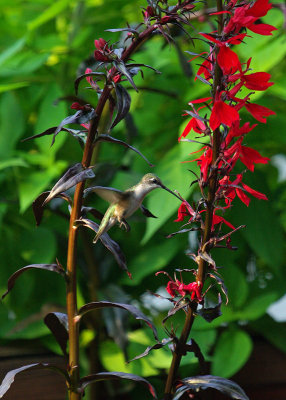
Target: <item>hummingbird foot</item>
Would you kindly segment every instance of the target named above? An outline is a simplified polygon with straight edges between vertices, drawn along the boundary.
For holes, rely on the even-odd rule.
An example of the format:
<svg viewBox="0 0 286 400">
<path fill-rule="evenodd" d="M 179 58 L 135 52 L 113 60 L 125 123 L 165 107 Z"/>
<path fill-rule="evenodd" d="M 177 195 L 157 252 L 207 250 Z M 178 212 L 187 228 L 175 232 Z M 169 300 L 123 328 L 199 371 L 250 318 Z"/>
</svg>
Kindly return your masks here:
<svg viewBox="0 0 286 400">
<path fill-rule="evenodd" d="M 123 228 L 128 232 L 130 231 L 130 227 L 126 220 L 124 219 L 120 219 L 119 222 L 119 226 L 122 230 Z"/>
</svg>

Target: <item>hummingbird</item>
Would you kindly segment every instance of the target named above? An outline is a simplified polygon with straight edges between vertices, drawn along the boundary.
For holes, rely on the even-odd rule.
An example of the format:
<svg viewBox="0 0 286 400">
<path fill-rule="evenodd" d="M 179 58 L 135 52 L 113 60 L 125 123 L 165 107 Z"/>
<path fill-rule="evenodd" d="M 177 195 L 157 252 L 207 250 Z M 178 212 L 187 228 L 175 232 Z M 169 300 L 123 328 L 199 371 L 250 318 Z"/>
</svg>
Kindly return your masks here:
<svg viewBox="0 0 286 400">
<path fill-rule="evenodd" d="M 95 243 L 97 242 L 101 235 L 108 231 L 113 226 L 117 223 L 119 224 L 120 228 L 125 228 L 128 232 L 130 228 L 126 220 L 129 216 L 130 217 L 139 207 L 145 216 L 156 218 L 151 212 L 142 205 L 142 201 L 148 193 L 157 188 L 161 188 L 176 196 L 181 201 L 180 197 L 167 188 L 156 175 L 149 173 L 144 175 L 138 184 L 124 191 L 108 187 L 96 186 L 85 189 L 85 196 L 90 192 L 94 192 L 109 203 L 111 204 L 105 213 L 100 224 L 98 231 L 93 241 Z"/>
</svg>

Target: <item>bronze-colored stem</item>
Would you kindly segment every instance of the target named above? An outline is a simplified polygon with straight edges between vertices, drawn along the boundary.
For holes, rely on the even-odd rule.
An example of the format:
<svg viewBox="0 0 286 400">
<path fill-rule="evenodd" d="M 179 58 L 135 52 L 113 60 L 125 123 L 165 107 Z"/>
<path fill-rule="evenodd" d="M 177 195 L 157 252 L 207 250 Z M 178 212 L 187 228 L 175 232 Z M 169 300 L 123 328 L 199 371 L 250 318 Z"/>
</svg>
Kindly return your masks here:
<svg viewBox="0 0 286 400">
<path fill-rule="evenodd" d="M 217 168 L 217 161 L 220 152 L 221 138 L 219 127 L 213 133 L 212 149 L 213 151 L 212 161 L 210 167 L 210 174 L 208 196 L 206 203 L 206 216 L 204 226 L 204 231 L 201 243 L 201 249 L 210 240 L 215 198 L 217 187 L 217 181 L 218 177 Z M 176 344 L 170 369 L 168 375 L 165 390 L 164 400 L 170 400 L 172 397 L 172 389 L 178 373 L 178 369 L 184 352 L 184 346 L 187 342 L 195 317 L 194 313 L 196 309 L 193 309 L 189 306 L 185 321 L 178 343 Z M 217 62 L 215 64 L 213 88 L 213 101 L 215 98 L 217 91 L 221 87 L 222 72 Z M 196 279 L 196 282 L 203 286 L 207 266 L 207 262 L 200 257 Z M 223 16 L 221 13 L 218 17 L 218 34 L 222 34 L 223 24 Z M 217 10 L 218 12 L 223 10 L 222 4 L 222 0 L 217 0 Z"/>
<path fill-rule="evenodd" d="M 80 218 L 83 199 L 83 194 L 85 183 L 81 182 L 76 186 L 73 205 L 70 218 L 67 259 L 67 273 L 68 277 L 67 284 L 67 293 L 66 298 L 69 329 L 69 362 L 71 385 L 69 395 L 69 400 L 81 400 L 82 394 L 78 391 L 79 381 L 79 335 L 78 324 L 76 320 L 77 314 L 77 289 L 76 266 L 77 240 L 77 230 L 74 226 L 75 221 Z M 83 168 L 88 168 L 90 166 L 93 150 L 94 139 L 96 137 L 98 125 L 104 106 L 109 97 L 111 91 L 113 87 L 107 84 L 104 88 L 98 102 L 97 106 L 95 110 L 96 116 L 91 122 L 85 146 L 82 161 Z M 147 38 L 151 36 L 153 31 L 156 29 L 156 24 L 147 28 L 142 32 L 138 36 L 124 52 L 122 56 L 123 61 L 128 60 L 131 55 Z M 117 72 L 114 66 L 110 72 L 111 78 Z"/>
</svg>

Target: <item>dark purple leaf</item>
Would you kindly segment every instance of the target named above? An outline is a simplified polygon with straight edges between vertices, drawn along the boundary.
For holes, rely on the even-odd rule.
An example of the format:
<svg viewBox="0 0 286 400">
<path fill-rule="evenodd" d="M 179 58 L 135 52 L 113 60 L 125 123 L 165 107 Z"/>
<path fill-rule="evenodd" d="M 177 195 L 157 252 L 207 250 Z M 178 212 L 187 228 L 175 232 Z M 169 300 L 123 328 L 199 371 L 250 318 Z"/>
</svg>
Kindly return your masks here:
<svg viewBox="0 0 286 400">
<path fill-rule="evenodd" d="M 208 263 L 208 264 L 212 265 L 215 270 L 216 270 L 216 264 L 215 262 L 209 254 L 205 251 L 201 252 L 200 250 L 198 256 Z"/>
<path fill-rule="evenodd" d="M 225 378 L 209 375 L 202 375 L 200 376 L 195 376 L 187 378 L 181 380 L 182 386 L 176 391 L 173 400 L 177 400 L 181 398 L 181 396 L 189 390 L 196 392 L 210 388 L 215 389 L 228 396 L 234 399 L 241 400 L 250 400 L 240 386 L 234 382 Z"/>
<path fill-rule="evenodd" d="M 117 125 L 121 120 L 125 118 L 125 117 L 129 111 L 131 102 L 131 98 L 128 92 L 122 85 L 118 84 L 115 86 L 116 96 L 116 101 L 117 113 L 115 118 L 111 126 L 111 129 Z"/>
<path fill-rule="evenodd" d="M 131 75 L 126 67 L 126 65 L 122 62 L 114 62 L 114 65 L 117 70 L 122 74 L 125 76 L 132 86 L 136 91 L 137 93 L 138 91 L 138 90 L 133 80 Z"/>
<path fill-rule="evenodd" d="M 154 350 L 159 349 L 170 343 L 173 339 L 174 338 L 169 338 L 167 339 L 163 339 L 162 342 L 156 344 L 152 346 L 148 346 L 145 351 L 141 354 L 128 361 L 128 363 L 132 362 L 133 361 L 141 358 L 144 357 L 150 353 L 150 351 Z"/>
<path fill-rule="evenodd" d="M 180 310 L 185 308 L 189 306 L 189 303 L 185 301 L 185 299 L 181 300 L 183 301 L 176 302 L 174 307 L 173 308 L 169 310 L 167 316 L 163 319 L 162 324 L 165 324 L 168 319 L 175 314 Z"/>
<path fill-rule="evenodd" d="M 198 360 L 200 365 L 201 371 L 202 372 L 206 372 L 205 369 L 205 360 L 200 348 L 194 339 L 192 339 L 186 344 L 185 348 L 186 352 L 192 352 Z"/>
<path fill-rule="evenodd" d="M 153 218 L 158 218 L 150 212 L 146 207 L 141 204 L 140 208 L 142 212 L 146 217 Z"/>
<path fill-rule="evenodd" d="M 68 340 L 68 318 L 66 314 L 65 313 L 55 312 L 51 312 L 53 313 L 49 313 L 45 316 L 44 321 L 47 326 L 50 330 L 60 346 L 65 356 L 67 355 L 66 349 Z"/>
<path fill-rule="evenodd" d="M 37 138 L 47 135 L 55 134 L 54 133 L 57 128 L 58 127 L 52 127 L 48 129 L 43 132 L 29 137 L 22 140 L 22 142 L 23 142 L 33 139 Z"/>
<path fill-rule="evenodd" d="M 161 74 L 161 72 L 153 67 L 149 65 L 140 63 L 132 63 L 125 65 L 129 68 L 144 67 L 151 69 L 156 72 L 156 73 Z"/>
<path fill-rule="evenodd" d="M 32 205 L 33 211 L 36 221 L 36 225 L 38 226 L 41 222 L 43 216 L 44 210 L 43 204 L 46 200 L 50 193 L 50 191 L 48 191 L 40 194 L 33 203 Z M 62 198 L 62 199 L 67 201 L 70 205 L 72 204 L 72 200 L 67 194 L 63 193 L 60 193 L 54 197 Z"/>
<path fill-rule="evenodd" d="M 221 287 L 222 292 L 223 292 L 226 297 L 226 305 L 228 302 L 228 291 L 222 278 L 216 274 L 212 273 L 207 274 L 212 278 L 216 280 L 217 282 Z"/>
<path fill-rule="evenodd" d="M 190 229 L 185 229 L 172 233 L 167 236 L 166 237 L 166 238 L 170 238 L 178 234 L 186 233 L 192 231 L 196 231 L 199 229 L 197 228 L 188 228 Z"/>
<path fill-rule="evenodd" d="M 91 108 L 91 110 L 90 111 L 82 110 L 77 111 L 76 113 L 72 115 L 67 117 L 63 120 L 62 121 L 57 128 L 54 133 L 51 145 L 51 147 L 54 143 L 56 135 L 60 132 L 65 125 L 72 124 L 78 124 L 80 125 L 88 122 L 96 116 L 95 110 Z"/>
<path fill-rule="evenodd" d="M 211 83 L 204 78 L 200 75 L 196 75 L 196 79 L 197 78 L 204 83 L 211 86 Z"/>
<path fill-rule="evenodd" d="M 85 141 L 86 135 L 83 130 L 78 130 L 66 128 L 62 127 L 61 130 L 69 133 L 80 141 Z M 38 138 L 44 136 L 54 134 L 57 128 L 58 127 L 52 127 L 39 134 L 23 139 L 22 142 L 28 141 L 29 140 Z"/>
<path fill-rule="evenodd" d="M 131 277 L 131 275 L 128 270 L 126 263 L 126 259 L 119 245 L 114 241 L 111 238 L 107 233 L 105 233 L 100 236 L 100 239 L 103 244 L 113 255 L 120 268 L 127 272 L 128 276 Z M 91 229 L 95 232 L 97 233 L 99 228 L 99 225 L 92 221 L 88 219 L 82 219 L 75 221 L 75 226 L 81 226 L 79 225 L 85 226 Z"/>
<path fill-rule="evenodd" d="M 108 135 L 102 135 L 104 134 L 97 136 L 96 142 L 98 142 L 102 141 L 116 143 L 121 145 L 134 151 L 142 157 L 149 165 L 149 166 L 154 167 L 154 165 L 150 163 L 146 157 L 138 150 L 134 147 L 130 145 L 125 142 L 118 139 L 116 139 Z"/>
<path fill-rule="evenodd" d="M 185 110 L 186 113 L 197 119 L 198 119 L 203 122 L 207 122 L 208 121 L 204 118 L 193 112 L 189 110 Z"/>
<path fill-rule="evenodd" d="M 196 311 L 197 314 L 203 317 L 206 321 L 210 323 L 211 322 L 215 319 L 222 315 L 221 309 L 221 305 L 222 303 L 220 293 L 218 296 L 218 303 L 216 306 L 208 308 L 203 308 L 199 310 Z"/>
<path fill-rule="evenodd" d="M 42 204 L 44 205 L 60 193 L 66 191 L 80 182 L 84 181 L 84 180 L 93 178 L 95 175 L 91 168 L 83 169 L 81 163 L 78 163 L 68 169 L 68 170 L 56 184 L 51 190 L 49 195 Z"/>
<path fill-rule="evenodd" d="M 0 398 L 2 398 L 9 389 L 12 384 L 14 381 L 17 374 L 26 370 L 37 369 L 51 369 L 59 373 L 64 376 L 67 381 L 69 381 L 69 377 L 66 371 L 56 366 L 46 363 L 36 363 L 28 365 L 9 371 L 4 378 L 1 385 L 0 386 Z"/>
<path fill-rule="evenodd" d="M 139 35 L 139 32 L 138 32 L 134 29 L 127 27 L 129 28 L 121 28 L 111 29 L 107 29 L 104 31 L 113 32 L 111 33 L 122 32 L 126 32 L 124 31 L 134 33 L 135 35 Z"/>
<path fill-rule="evenodd" d="M 103 373 L 99 373 L 87 376 L 80 379 L 81 388 L 84 390 L 89 384 L 95 382 L 105 380 L 122 379 L 126 379 L 141 383 L 145 385 L 146 386 L 153 397 L 153 398 L 157 399 L 156 393 L 154 387 L 145 379 L 137 375 L 120 372 L 101 372 Z"/>
<path fill-rule="evenodd" d="M 136 319 L 144 321 L 152 330 L 155 338 L 158 342 L 158 336 L 157 331 L 155 327 L 151 321 L 138 309 L 134 306 L 129 304 L 118 303 L 106 301 L 102 301 L 98 302 L 93 302 L 86 304 L 82 307 L 80 309 L 78 313 L 79 316 L 83 316 L 85 313 L 98 309 L 108 307 L 117 307 L 125 310 L 132 314 Z"/>
<path fill-rule="evenodd" d="M 24 267 L 18 270 L 13 274 L 12 274 L 8 280 L 7 287 L 7 291 L 2 295 L 2 299 L 9 293 L 14 286 L 15 282 L 20 275 L 26 271 L 32 269 L 40 269 L 58 273 L 64 277 L 66 277 L 66 274 L 63 268 L 58 264 L 33 264 Z"/>
<path fill-rule="evenodd" d="M 104 77 L 106 81 L 106 74 L 102 72 L 90 72 L 81 75 L 77 78 L 76 79 L 74 83 L 75 91 L 76 95 L 78 92 L 78 88 L 81 81 L 83 79 L 90 76 L 96 77 L 100 77 L 100 78 Z"/>
</svg>

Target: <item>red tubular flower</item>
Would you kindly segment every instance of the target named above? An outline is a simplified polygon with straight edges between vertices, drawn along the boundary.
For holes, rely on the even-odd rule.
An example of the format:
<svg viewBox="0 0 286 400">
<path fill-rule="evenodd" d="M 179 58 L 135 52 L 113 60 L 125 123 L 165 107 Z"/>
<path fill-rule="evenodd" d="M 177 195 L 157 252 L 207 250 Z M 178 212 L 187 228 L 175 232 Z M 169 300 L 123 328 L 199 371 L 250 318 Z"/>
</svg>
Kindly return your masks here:
<svg viewBox="0 0 286 400">
<path fill-rule="evenodd" d="M 199 119 L 193 117 L 188 123 L 185 128 L 178 140 L 180 141 L 183 138 L 187 136 L 192 129 L 197 133 L 201 134 L 202 133 L 206 130 L 206 127 L 204 123 Z"/>
<path fill-rule="evenodd" d="M 94 41 L 94 42 L 96 50 L 94 52 L 94 56 L 97 61 L 106 62 L 110 61 L 108 56 L 111 52 L 106 41 L 103 39 L 101 38 Z"/>
<path fill-rule="evenodd" d="M 198 162 L 196 163 L 200 166 L 201 174 L 203 181 L 206 182 L 207 180 L 208 174 L 208 170 L 210 165 L 212 161 L 212 150 L 211 148 L 207 148 L 207 149 L 202 155 L 202 156 L 197 159 L 193 160 Z"/>
<path fill-rule="evenodd" d="M 186 216 L 192 217 L 189 220 L 190 222 L 195 214 L 195 212 L 187 201 L 183 201 L 178 210 L 178 218 L 173 222 L 179 222 L 183 221 Z"/>
<path fill-rule="evenodd" d="M 245 106 L 246 108 L 254 118 L 263 123 L 266 123 L 267 119 L 263 117 L 267 117 L 271 115 L 275 115 L 276 113 L 268 108 L 257 104 L 251 103 L 245 103 Z"/>
<path fill-rule="evenodd" d="M 191 295 L 191 300 L 198 300 L 200 303 L 202 300 L 202 285 L 197 283 L 198 282 L 193 282 L 187 285 L 186 285 L 178 280 L 174 281 L 170 280 L 167 285 L 166 290 L 171 296 L 172 297 L 176 297 L 178 293 L 183 297 L 187 295 Z"/>
<path fill-rule="evenodd" d="M 252 24 L 248 26 L 248 29 L 255 33 L 262 35 L 268 36 L 272 35 L 272 31 L 276 30 L 278 29 L 273 26 L 268 24 Z"/>
<path fill-rule="evenodd" d="M 217 61 L 224 74 L 227 75 L 235 73 L 238 70 L 242 71 L 241 70 L 241 64 L 237 55 L 237 54 L 228 47 L 225 45 L 221 47 L 217 56 Z"/>
<path fill-rule="evenodd" d="M 233 107 L 225 103 L 221 100 L 217 100 L 219 101 L 215 101 L 213 107 L 212 112 L 210 118 L 210 126 L 212 130 L 218 129 L 217 128 L 221 125 L 219 124 L 224 124 L 230 127 L 234 122 L 239 120 L 239 115 L 236 109 Z"/>
</svg>

